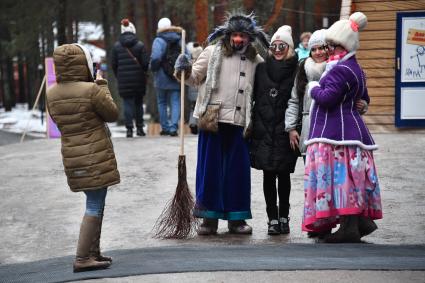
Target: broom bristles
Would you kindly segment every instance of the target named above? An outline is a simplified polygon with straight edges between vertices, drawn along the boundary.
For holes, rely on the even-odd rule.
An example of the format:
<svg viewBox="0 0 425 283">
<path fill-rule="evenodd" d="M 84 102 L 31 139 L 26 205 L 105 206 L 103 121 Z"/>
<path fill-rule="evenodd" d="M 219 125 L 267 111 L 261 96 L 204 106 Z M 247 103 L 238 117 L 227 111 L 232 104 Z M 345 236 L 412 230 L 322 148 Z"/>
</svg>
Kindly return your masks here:
<svg viewBox="0 0 425 283">
<path fill-rule="evenodd" d="M 194 200 L 187 183 L 186 174 L 186 169 L 185 156 L 180 154 L 178 164 L 178 182 L 175 193 L 172 199 L 169 201 L 156 222 L 153 229 L 155 238 L 173 239 L 183 239 L 192 235 L 197 226 L 197 219 L 193 216 Z"/>
</svg>

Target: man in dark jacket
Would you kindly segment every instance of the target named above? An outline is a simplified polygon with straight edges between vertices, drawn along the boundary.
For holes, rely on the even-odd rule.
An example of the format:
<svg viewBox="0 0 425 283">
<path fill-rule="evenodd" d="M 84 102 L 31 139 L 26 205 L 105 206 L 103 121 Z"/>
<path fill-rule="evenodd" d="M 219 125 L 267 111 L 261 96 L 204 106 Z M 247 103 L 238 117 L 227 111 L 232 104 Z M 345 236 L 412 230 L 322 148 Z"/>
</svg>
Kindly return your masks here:
<svg viewBox="0 0 425 283">
<path fill-rule="evenodd" d="M 121 20 L 121 34 L 118 41 L 115 43 L 112 54 L 112 69 L 118 81 L 119 94 L 123 98 L 124 106 L 125 125 L 127 129 L 127 138 L 133 137 L 133 117 L 136 121 L 137 136 L 145 136 L 143 129 L 143 99 L 146 89 L 146 73 L 150 62 L 143 43 L 136 38 L 136 30 L 133 24 L 127 19 Z"/>
</svg>

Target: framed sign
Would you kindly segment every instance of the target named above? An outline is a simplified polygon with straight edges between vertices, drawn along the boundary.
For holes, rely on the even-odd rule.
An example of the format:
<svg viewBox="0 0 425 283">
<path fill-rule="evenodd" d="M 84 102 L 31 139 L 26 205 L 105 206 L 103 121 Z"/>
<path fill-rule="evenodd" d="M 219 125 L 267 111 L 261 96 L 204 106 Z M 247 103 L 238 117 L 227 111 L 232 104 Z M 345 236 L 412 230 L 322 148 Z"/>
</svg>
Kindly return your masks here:
<svg viewBox="0 0 425 283">
<path fill-rule="evenodd" d="M 54 58 L 50 57 L 45 58 L 46 81 L 46 92 L 51 87 L 56 84 L 55 68 L 53 59 Z M 46 106 L 47 120 L 46 118 L 47 122 L 46 124 L 47 128 L 47 138 L 59 138 L 61 135 L 59 130 L 57 126 L 50 116 Z"/>
<path fill-rule="evenodd" d="M 423 17 L 403 17 L 402 20 L 401 51 L 401 82 L 425 82 L 425 16 Z"/>
<path fill-rule="evenodd" d="M 418 12 L 397 12 L 396 57 L 395 91 L 396 97 L 395 102 L 395 123 L 396 127 L 425 127 L 425 12 L 422 11 Z"/>
</svg>

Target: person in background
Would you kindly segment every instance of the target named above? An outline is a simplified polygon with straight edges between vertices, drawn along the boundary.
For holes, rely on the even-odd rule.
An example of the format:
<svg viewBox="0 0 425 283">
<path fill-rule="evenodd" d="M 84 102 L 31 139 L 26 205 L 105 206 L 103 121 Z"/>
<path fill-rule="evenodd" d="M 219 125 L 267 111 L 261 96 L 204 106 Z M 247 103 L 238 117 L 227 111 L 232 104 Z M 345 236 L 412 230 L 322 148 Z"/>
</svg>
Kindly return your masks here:
<svg viewBox="0 0 425 283">
<path fill-rule="evenodd" d="M 292 28 L 286 25 L 279 28 L 271 39 L 270 53 L 265 62 L 259 63 L 256 68 L 255 75 L 252 114 L 251 112 L 252 130 L 250 139 L 250 158 L 252 167 L 263 171 L 263 190 L 266 203 L 266 208 L 268 219 L 268 235 L 288 234 L 290 230 L 289 225 L 289 218 L 291 182 L 290 175 L 294 171 L 299 152 L 293 151 L 290 145 L 289 136 L 285 130 L 285 111 L 288 106 L 288 100 L 290 99 L 298 62 L 294 47 L 292 36 Z M 279 197 L 279 206 L 277 206 L 277 193 Z M 276 189 L 276 180 L 278 184 Z"/>
<path fill-rule="evenodd" d="M 159 116 L 161 127 L 160 135 L 177 136 L 178 124 L 180 116 L 180 83 L 174 77 L 174 67 L 175 61 L 181 52 L 181 37 L 182 27 L 172 26 L 170 19 L 166 18 L 161 18 L 158 22 L 157 35 L 153 42 L 150 63 L 150 68 L 154 75 L 154 85 L 156 89 Z"/>
<path fill-rule="evenodd" d="M 66 44 L 55 48 L 53 55 L 57 84 L 47 90 L 47 107 L 52 118 L 59 128 L 61 135 L 61 147 L 62 159 L 69 187 L 74 192 L 83 192 L 86 196 L 86 209 L 81 225 L 75 261 L 73 265 L 74 272 L 108 268 L 113 260 L 109 257 L 103 256 L 100 252 L 100 241 L 105 203 L 108 187 L 119 183 L 120 179 L 109 129 L 106 122 L 113 122 L 118 119 L 119 111 L 111 96 L 106 80 L 102 79 L 99 72 L 96 80 L 94 80 L 92 59 L 88 50 L 79 44 Z"/>
<path fill-rule="evenodd" d="M 114 45 L 112 52 L 112 69 L 117 79 L 119 93 L 123 100 L 124 109 L 125 125 L 127 132 L 126 134 L 127 138 L 133 137 L 133 119 L 135 120 L 137 130 L 136 135 L 145 137 L 143 115 L 143 98 L 146 92 L 146 73 L 148 69 L 149 59 L 144 44 L 136 38 L 136 30 L 133 24 L 127 19 L 121 20 L 121 34 L 118 41 Z"/>
<path fill-rule="evenodd" d="M 337 21 L 327 30 L 325 34 L 329 55 L 328 65 L 335 62 L 319 81 L 308 82 L 307 91 L 312 100 L 309 138 L 305 143 L 307 147 L 304 179 L 305 201 L 302 227 L 303 231 L 321 232 L 333 228 L 336 224 L 341 223 L 338 231 L 325 237 L 325 242 L 331 243 L 352 242 L 360 242 L 361 238 L 373 232 L 377 227 L 373 220 L 382 218 L 382 209 L 379 183 L 374 160 L 373 152 L 377 147 L 367 127 L 356 108 L 357 100 L 362 99 L 369 103 L 369 98 L 364 73 L 357 61 L 355 55 L 359 45 L 359 31 L 363 30 L 367 23 L 367 18 L 362 12 L 356 12 L 347 19 Z"/>
<path fill-rule="evenodd" d="M 305 58 L 309 57 L 310 51 L 308 47 L 308 43 L 311 36 L 311 33 L 309 32 L 303 32 L 300 37 L 300 42 L 298 48 L 295 49 L 296 52 L 298 56 L 298 60 L 301 60 Z"/>
</svg>

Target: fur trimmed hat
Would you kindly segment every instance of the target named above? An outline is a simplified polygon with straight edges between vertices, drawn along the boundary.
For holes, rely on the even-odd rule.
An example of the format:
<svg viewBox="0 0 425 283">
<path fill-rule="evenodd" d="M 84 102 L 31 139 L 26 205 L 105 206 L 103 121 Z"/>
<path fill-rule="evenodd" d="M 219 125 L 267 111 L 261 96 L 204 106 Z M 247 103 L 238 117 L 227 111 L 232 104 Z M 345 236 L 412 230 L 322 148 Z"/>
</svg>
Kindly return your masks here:
<svg viewBox="0 0 425 283">
<path fill-rule="evenodd" d="M 314 31 L 309 40 L 308 45 L 308 49 L 310 49 L 315 46 L 321 46 L 326 45 L 326 36 L 325 38 L 326 33 L 326 29 L 322 29 Z"/>
<path fill-rule="evenodd" d="M 134 34 L 136 34 L 136 29 L 134 25 L 127 19 L 123 19 L 121 22 L 121 33 L 130 32 Z"/>
<path fill-rule="evenodd" d="M 348 52 L 356 51 L 359 47 L 359 32 L 365 28 L 367 24 L 367 19 L 366 15 L 361 12 L 355 12 L 347 19 L 340 20 L 334 23 L 330 28 L 326 30 L 326 41 L 331 41 L 344 47 Z"/>
<path fill-rule="evenodd" d="M 158 25 L 157 26 L 158 30 L 163 29 L 170 28 L 172 24 L 170 19 L 165 17 L 163 18 L 162 18 L 158 21 Z"/>
<path fill-rule="evenodd" d="M 227 13 L 224 24 L 216 28 L 208 37 L 208 42 L 210 43 L 216 40 L 221 38 L 228 37 L 234 32 L 239 32 L 247 34 L 249 37 L 251 42 L 256 41 L 260 42 L 264 47 L 268 48 L 269 44 L 268 37 L 261 27 L 257 26 L 254 14 L 252 13 L 248 15 L 244 14 L 240 12 L 236 12 L 232 13 Z"/>
<path fill-rule="evenodd" d="M 272 37 L 271 42 L 272 43 L 277 40 L 280 40 L 288 44 L 290 47 L 294 48 L 294 45 L 292 35 L 292 28 L 288 25 L 283 25 L 276 31 Z"/>
</svg>

